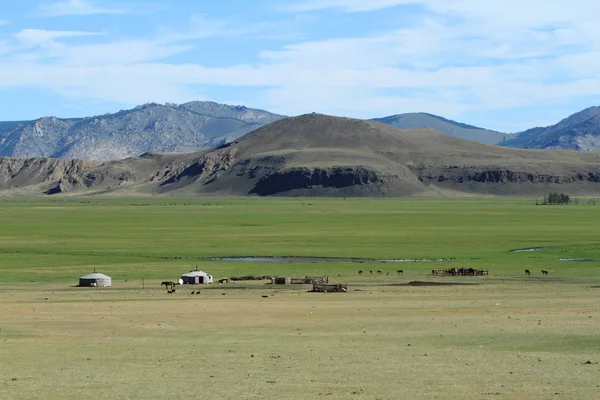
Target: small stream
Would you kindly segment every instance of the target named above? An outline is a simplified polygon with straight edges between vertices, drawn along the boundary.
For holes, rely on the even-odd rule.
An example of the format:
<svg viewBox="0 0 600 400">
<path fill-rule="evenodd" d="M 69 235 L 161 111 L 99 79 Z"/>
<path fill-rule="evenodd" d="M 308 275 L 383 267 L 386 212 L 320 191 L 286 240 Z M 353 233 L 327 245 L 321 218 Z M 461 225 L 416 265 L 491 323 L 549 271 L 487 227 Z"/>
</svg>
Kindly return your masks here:
<svg viewBox="0 0 600 400">
<path fill-rule="evenodd" d="M 510 250 L 511 253 L 516 253 L 529 252 L 542 251 L 547 249 L 544 247 L 536 247 L 534 248 L 528 248 L 520 249 Z"/>
</svg>

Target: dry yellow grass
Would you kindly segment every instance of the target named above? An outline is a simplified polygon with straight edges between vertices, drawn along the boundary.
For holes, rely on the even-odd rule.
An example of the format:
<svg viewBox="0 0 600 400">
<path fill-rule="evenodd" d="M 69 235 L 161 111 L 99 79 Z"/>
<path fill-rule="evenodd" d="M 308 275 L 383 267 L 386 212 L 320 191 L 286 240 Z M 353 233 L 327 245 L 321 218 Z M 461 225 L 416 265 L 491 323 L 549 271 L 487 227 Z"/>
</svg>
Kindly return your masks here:
<svg viewBox="0 0 600 400">
<path fill-rule="evenodd" d="M 483 280 L 481 285 L 424 287 L 377 285 L 356 277 L 347 294 L 310 294 L 305 289 L 273 287 L 259 283 L 206 288 L 181 287 L 175 295 L 168 295 L 153 281 L 143 290 L 123 282 L 110 289 L 65 288 L 62 284 L 16 284 L 0 289 L 0 336 L 2 355 L 0 366 L 0 399 L 164 399 L 510 399 L 597 399 L 600 353 L 600 312 L 597 306 L 598 290 L 590 285 L 552 281 L 495 282 Z M 389 277 L 387 283 L 405 281 L 400 277 Z M 203 293 L 190 295 L 192 289 Z"/>
</svg>

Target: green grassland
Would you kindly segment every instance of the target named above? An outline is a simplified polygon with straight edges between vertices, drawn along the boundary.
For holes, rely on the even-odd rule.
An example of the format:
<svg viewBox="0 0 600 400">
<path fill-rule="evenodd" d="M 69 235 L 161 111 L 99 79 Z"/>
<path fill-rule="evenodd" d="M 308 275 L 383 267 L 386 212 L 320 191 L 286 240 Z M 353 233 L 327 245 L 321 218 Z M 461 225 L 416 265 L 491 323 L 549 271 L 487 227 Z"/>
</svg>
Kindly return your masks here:
<svg viewBox="0 0 600 400">
<path fill-rule="evenodd" d="M 600 258 L 600 207 L 583 201 L 577 206 L 538 206 L 529 198 L 377 199 L 146 198 L 76 197 L 72 198 L 0 198 L 0 399 L 120 399 L 124 398 L 217 399 L 471 399 L 597 399 L 600 355 L 600 262 L 563 262 L 560 258 Z M 196 266 L 218 278 L 237 275 L 328 275 L 332 282 L 348 283 L 349 293 L 309 294 L 306 286 L 272 286 L 259 281 L 201 287 L 201 294 L 190 294 L 190 287 L 180 287 L 175 294 L 166 294 L 159 281 L 174 278 Z M 440 262 L 409 263 L 339 262 L 244 263 L 207 260 L 226 256 L 290 256 L 383 259 L 445 259 Z M 456 267 L 489 268 L 488 277 L 431 277 L 431 268 Z M 96 269 L 113 277 L 113 288 L 74 288 L 80 276 Z M 474 285 L 402 286 L 409 281 L 467 283 Z M 358 276 L 357 271 L 383 269 L 385 274 Z M 510 250 L 543 246 L 543 251 L 514 253 Z M 540 269 L 549 269 L 549 276 L 541 276 Z"/>
<path fill-rule="evenodd" d="M 429 259 L 452 259 L 443 265 L 488 268 L 497 276 L 522 275 L 524 267 L 552 269 L 557 275 L 588 276 L 597 274 L 597 263 L 574 263 L 556 262 L 558 258 L 598 256 L 600 251 L 599 206 L 535 206 L 533 199 L 486 198 L 482 199 L 305 199 L 207 198 L 185 199 L 155 198 L 76 198 L 53 200 L 28 199 L 0 201 L 0 272 L 3 282 L 65 282 L 93 269 L 114 275 L 114 279 L 173 278 L 197 265 L 217 276 L 251 273 L 264 274 L 323 273 L 354 277 L 358 264 L 340 263 L 318 263 L 252 264 L 209 262 L 205 258 L 223 256 L 288 256 Z M 510 253 L 510 249 L 548 247 L 544 252 Z M 432 264 L 418 264 L 409 269 L 428 273 Z M 362 269 L 378 266 L 367 262 Z"/>
</svg>

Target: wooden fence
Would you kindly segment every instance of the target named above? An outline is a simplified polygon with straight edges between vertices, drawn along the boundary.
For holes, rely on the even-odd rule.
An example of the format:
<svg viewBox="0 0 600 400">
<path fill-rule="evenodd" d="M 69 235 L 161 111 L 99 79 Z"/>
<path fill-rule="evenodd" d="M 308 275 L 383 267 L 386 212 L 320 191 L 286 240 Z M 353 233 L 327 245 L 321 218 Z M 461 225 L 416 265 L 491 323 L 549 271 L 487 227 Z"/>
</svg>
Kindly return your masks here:
<svg viewBox="0 0 600 400">
<path fill-rule="evenodd" d="M 271 283 L 274 284 L 328 284 L 328 276 L 312 277 L 314 276 L 306 276 L 304 277 L 273 277 Z"/>
<path fill-rule="evenodd" d="M 345 284 L 325 284 L 313 283 L 313 288 L 310 292 L 347 292 L 347 285 Z"/>
<path fill-rule="evenodd" d="M 488 269 L 459 268 L 449 268 L 445 269 L 432 269 L 432 275 L 439 276 L 484 276 L 488 275 Z"/>
</svg>

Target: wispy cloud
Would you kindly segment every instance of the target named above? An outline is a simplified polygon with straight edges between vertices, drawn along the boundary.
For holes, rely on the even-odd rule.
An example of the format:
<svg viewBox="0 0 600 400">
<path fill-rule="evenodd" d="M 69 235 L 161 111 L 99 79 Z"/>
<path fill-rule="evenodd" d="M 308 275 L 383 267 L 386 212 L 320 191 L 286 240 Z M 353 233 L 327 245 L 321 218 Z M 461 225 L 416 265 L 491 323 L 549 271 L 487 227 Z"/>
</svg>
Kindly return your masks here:
<svg viewBox="0 0 600 400">
<path fill-rule="evenodd" d="M 10 22 L 11 21 L 4 20 L 0 20 L 0 26 L 4 26 L 9 24 Z"/>
<path fill-rule="evenodd" d="M 49 17 L 64 16 L 76 16 L 100 14 L 125 14 L 130 12 L 130 10 L 123 8 L 110 8 L 97 5 L 91 1 L 81 0 L 65 0 L 39 6 L 37 15 Z"/>
<path fill-rule="evenodd" d="M 298 1 L 295 1 L 283 7 L 284 10 L 296 12 L 299 11 L 314 11 L 326 9 L 341 9 L 348 12 L 360 12 L 380 10 L 400 5 L 419 3 L 421 1 L 415 0 L 302 0 Z"/>
<path fill-rule="evenodd" d="M 34 46 L 54 41 L 58 39 L 86 36 L 95 36 L 101 34 L 96 32 L 76 31 L 58 31 L 34 29 L 24 29 L 14 35 L 18 41 L 27 46 Z"/>
<path fill-rule="evenodd" d="M 134 104 L 155 101 L 180 102 L 202 98 L 205 90 L 212 88 L 215 93 L 244 93 L 243 103 L 290 115 L 314 111 L 359 117 L 373 117 L 412 111 L 428 111 L 458 120 L 463 115 L 491 112 L 495 110 L 565 104 L 585 96 L 592 98 L 600 93 L 600 27 L 595 20 L 600 10 L 600 3 L 595 0 L 577 0 L 580 7 L 544 0 L 506 0 L 500 3 L 471 0 L 313 0 L 295 3 L 299 10 L 333 9 L 334 19 L 347 12 L 367 14 L 344 15 L 342 19 L 368 17 L 374 9 L 388 8 L 402 19 L 403 13 L 389 7 L 420 3 L 419 14 L 411 17 L 411 22 L 368 34 L 342 30 L 337 26 L 329 36 L 313 35 L 314 40 L 298 39 L 286 30 L 286 24 L 250 23 L 243 25 L 198 14 L 177 29 L 164 29 L 132 39 L 102 35 L 90 40 L 84 38 L 97 32 L 25 30 L 0 43 L 0 55 L 12 49 L 0 65 L 0 87 L 38 86 L 69 98 Z M 286 42 L 252 41 L 253 48 L 246 48 L 248 40 L 237 46 L 230 36 L 261 37 L 269 34 L 286 38 Z M 500 130 L 519 125 L 516 121 L 504 122 L 499 120 L 485 125 Z M 234 62 L 219 56 L 244 52 L 244 61 Z M 309 13 L 311 18 L 326 18 L 317 13 Z M 526 116 L 528 122 L 538 117 Z"/>
</svg>

